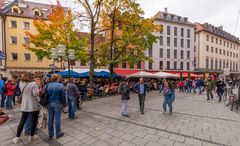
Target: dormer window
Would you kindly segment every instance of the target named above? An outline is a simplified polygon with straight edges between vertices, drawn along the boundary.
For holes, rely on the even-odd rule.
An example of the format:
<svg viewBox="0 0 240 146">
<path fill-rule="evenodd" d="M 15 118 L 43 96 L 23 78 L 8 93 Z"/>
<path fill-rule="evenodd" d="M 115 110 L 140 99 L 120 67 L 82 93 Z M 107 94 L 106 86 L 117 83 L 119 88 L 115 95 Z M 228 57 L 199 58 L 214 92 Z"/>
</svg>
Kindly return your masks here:
<svg viewBox="0 0 240 146">
<path fill-rule="evenodd" d="M 42 16 L 42 12 L 38 9 L 36 7 L 33 11 L 33 15 L 38 17 L 41 16 Z"/>
<path fill-rule="evenodd" d="M 18 13 L 18 8 L 13 8 L 13 13 Z"/>
<path fill-rule="evenodd" d="M 12 13 L 16 13 L 20 14 L 22 11 L 18 6 L 13 6 L 12 9 Z"/>
</svg>

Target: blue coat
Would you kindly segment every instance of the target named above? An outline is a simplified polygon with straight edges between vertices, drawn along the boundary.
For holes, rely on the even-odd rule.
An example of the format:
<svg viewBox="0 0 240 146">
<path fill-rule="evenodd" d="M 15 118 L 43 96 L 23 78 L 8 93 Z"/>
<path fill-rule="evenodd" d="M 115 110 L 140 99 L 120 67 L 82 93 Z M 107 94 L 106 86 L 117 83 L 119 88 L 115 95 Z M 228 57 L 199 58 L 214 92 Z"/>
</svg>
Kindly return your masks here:
<svg viewBox="0 0 240 146">
<path fill-rule="evenodd" d="M 137 93 L 140 94 L 140 83 L 137 83 L 134 88 Z M 149 87 L 145 82 L 144 84 L 144 94 L 142 95 L 147 95 L 145 94 L 149 91 Z"/>
<path fill-rule="evenodd" d="M 66 105 L 66 98 L 64 86 L 62 84 L 55 82 L 51 83 L 49 83 L 48 86 L 47 90 L 49 98 L 49 101 L 55 103 L 59 103 L 63 105 Z"/>
<path fill-rule="evenodd" d="M 165 94 L 163 90 L 163 93 L 164 99 L 169 102 L 174 102 L 175 98 L 175 93 L 173 89 L 169 89 Z"/>
</svg>

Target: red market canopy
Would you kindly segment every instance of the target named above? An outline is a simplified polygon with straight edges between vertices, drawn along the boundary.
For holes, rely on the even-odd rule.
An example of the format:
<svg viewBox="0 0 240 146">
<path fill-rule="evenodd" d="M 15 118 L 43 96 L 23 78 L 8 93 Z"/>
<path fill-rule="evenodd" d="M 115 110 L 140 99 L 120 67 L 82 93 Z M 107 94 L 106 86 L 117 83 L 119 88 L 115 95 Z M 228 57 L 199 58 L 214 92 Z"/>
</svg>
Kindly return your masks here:
<svg viewBox="0 0 240 146">
<path fill-rule="evenodd" d="M 139 72 L 143 70 L 132 70 L 128 69 L 130 70 L 126 69 L 114 69 L 114 72 L 119 75 L 124 77 L 128 75 L 134 74 Z"/>
</svg>

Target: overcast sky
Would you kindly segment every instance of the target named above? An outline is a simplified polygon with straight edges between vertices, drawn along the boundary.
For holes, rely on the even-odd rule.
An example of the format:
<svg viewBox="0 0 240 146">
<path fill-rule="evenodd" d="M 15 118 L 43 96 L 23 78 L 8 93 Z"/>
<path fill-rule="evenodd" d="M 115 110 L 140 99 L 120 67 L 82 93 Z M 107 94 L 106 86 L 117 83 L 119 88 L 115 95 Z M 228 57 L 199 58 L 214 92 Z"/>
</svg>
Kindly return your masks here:
<svg viewBox="0 0 240 146">
<path fill-rule="evenodd" d="M 233 34 L 236 26 L 237 18 L 240 8 L 240 0 L 137 0 L 141 5 L 145 12 L 145 17 L 150 17 L 157 13 L 159 11 L 164 11 L 165 6 L 166 7 L 168 8 L 168 12 L 176 14 L 184 17 L 188 17 L 191 22 L 198 22 L 203 23 L 207 22 L 216 26 L 224 25 L 223 26 L 224 30 Z M 74 7 L 73 1 L 76 1 L 74 0 L 60 0 L 63 5 L 63 6 L 67 6 Z M 235 35 L 240 38 L 240 17 L 239 19 Z M 29 0 L 27 1 L 33 1 L 38 2 L 40 1 L 44 3 L 54 2 L 57 0 Z"/>
</svg>

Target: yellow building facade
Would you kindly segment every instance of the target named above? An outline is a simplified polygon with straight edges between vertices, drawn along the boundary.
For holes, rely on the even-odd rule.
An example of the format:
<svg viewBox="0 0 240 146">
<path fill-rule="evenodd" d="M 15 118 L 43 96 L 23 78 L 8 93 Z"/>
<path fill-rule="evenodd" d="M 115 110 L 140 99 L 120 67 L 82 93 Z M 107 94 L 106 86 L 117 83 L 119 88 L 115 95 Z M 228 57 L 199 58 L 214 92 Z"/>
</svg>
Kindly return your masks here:
<svg viewBox="0 0 240 146">
<path fill-rule="evenodd" d="M 30 2 L 26 2 L 21 0 L 22 1 L 15 1 L 8 5 L 8 9 L 5 13 L 5 21 L 4 19 L 5 27 L 5 34 L 6 52 L 7 56 L 6 65 L 6 76 L 13 79 L 18 78 L 24 73 L 29 73 L 35 77 L 42 77 L 50 72 L 48 71 L 54 70 L 50 66 L 54 62 L 45 58 L 43 59 L 38 58 L 35 54 L 29 50 L 25 49 L 23 45 L 30 43 L 30 38 L 26 36 L 26 31 L 36 35 L 37 32 L 33 24 L 33 20 L 39 17 L 47 21 L 47 17 L 50 11 L 50 6 L 46 4 L 42 4 Z"/>
</svg>

